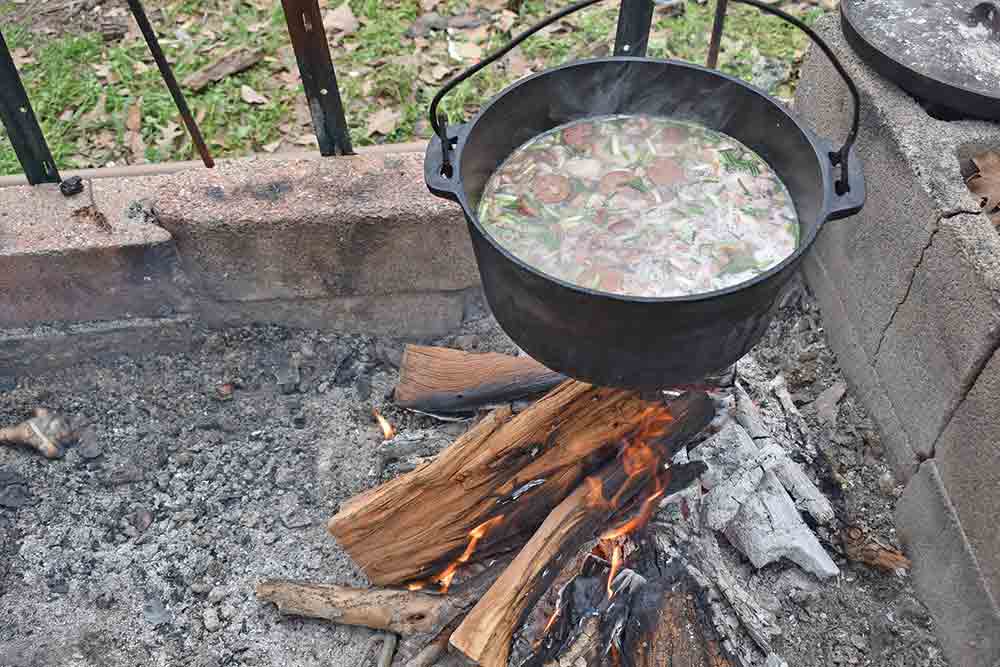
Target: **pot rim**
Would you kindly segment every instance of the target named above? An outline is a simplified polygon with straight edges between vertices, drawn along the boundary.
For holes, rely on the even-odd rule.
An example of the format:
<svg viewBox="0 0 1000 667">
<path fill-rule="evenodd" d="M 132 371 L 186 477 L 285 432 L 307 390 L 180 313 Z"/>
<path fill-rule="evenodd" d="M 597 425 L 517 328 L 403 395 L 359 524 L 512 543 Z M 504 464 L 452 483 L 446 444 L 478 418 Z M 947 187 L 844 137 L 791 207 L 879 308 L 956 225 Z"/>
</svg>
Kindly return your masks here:
<svg viewBox="0 0 1000 667">
<path fill-rule="evenodd" d="M 833 149 L 831 145 L 802 124 L 776 99 L 764 91 L 737 77 L 685 61 L 635 56 L 609 56 L 577 60 L 541 71 L 510 84 L 485 103 L 470 121 L 462 126 L 454 153 L 456 184 L 454 191 L 467 219 L 495 250 L 524 270 L 559 286 L 585 295 L 612 299 L 620 302 L 645 304 L 701 302 L 730 295 L 755 286 L 771 278 L 799 261 L 811 247 L 824 224 L 829 220 L 832 209 L 833 173 L 827 157 Z M 474 128 L 500 99 L 531 81 L 566 69 L 590 65 L 617 62 L 638 62 L 683 67 L 719 77 L 740 85 L 772 105 L 798 129 L 813 148 L 822 181 L 823 200 L 817 216 L 818 222 L 809 235 L 800 239 L 800 244 L 792 254 L 766 271 L 746 281 L 717 290 L 687 295 L 664 297 L 653 297 L 622 295 L 584 287 L 553 276 L 526 263 L 497 242 L 483 226 L 476 213 L 471 209 L 461 175 L 462 155 L 469 136 Z"/>
</svg>

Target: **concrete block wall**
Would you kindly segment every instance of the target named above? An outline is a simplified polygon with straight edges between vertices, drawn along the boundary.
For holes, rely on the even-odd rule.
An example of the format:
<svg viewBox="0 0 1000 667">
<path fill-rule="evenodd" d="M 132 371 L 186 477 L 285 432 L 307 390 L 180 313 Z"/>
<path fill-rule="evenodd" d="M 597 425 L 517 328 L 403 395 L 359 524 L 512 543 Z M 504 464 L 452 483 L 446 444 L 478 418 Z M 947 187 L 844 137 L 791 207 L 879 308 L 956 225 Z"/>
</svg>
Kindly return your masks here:
<svg viewBox="0 0 1000 667">
<path fill-rule="evenodd" d="M 470 302 L 478 297 L 480 282 L 461 209 L 429 194 L 423 184 L 423 152 L 381 152 L 341 158 L 250 159 L 225 161 L 213 170 L 196 167 L 178 173 L 133 178 L 87 179 L 84 193 L 67 198 L 53 185 L 0 187 L 0 331 L 0 375 L 24 366 L 28 349 L 38 366 L 69 364 L 67 355 L 56 349 L 41 351 L 55 327 L 82 326 L 89 350 L 134 351 L 126 331 L 131 321 L 141 332 L 134 342 L 155 350 L 157 325 L 164 330 L 164 345 L 200 325 L 271 323 L 421 339 L 441 335 L 459 326 Z"/>
<path fill-rule="evenodd" d="M 992 666 L 1000 662 L 1000 532 L 991 513 L 1000 503 L 1000 411 L 993 407 L 1000 383 L 1000 237 L 965 186 L 960 171 L 961 160 L 988 148 L 1000 149 L 1000 125 L 976 121 L 948 122 L 932 119 L 912 97 L 865 66 L 846 45 L 837 17 L 826 17 L 817 27 L 858 85 L 863 100 L 858 148 L 870 194 L 864 210 L 855 217 L 826 225 L 804 267 L 805 276 L 823 308 L 828 336 L 846 374 L 879 427 L 898 478 L 909 483 L 896 511 L 898 528 L 914 559 L 914 576 L 920 593 L 936 618 L 938 632 L 953 666 Z M 794 112 L 822 135 L 840 142 L 850 121 L 851 97 L 826 57 L 813 49 L 804 66 Z"/>
</svg>

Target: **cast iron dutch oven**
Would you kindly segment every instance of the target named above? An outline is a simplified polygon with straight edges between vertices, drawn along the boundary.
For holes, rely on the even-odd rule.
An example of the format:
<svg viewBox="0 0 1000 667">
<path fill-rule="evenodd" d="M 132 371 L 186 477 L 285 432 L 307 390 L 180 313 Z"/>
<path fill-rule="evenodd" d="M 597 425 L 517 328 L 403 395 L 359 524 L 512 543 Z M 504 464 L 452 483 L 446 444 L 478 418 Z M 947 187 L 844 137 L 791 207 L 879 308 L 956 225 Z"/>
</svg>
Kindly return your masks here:
<svg viewBox="0 0 1000 667">
<path fill-rule="evenodd" d="M 802 125 L 769 95 L 736 78 L 689 63 L 641 57 L 609 57 L 570 63 L 516 82 L 495 97 L 466 125 L 447 127 L 437 116 L 438 101 L 455 85 L 499 57 L 523 39 L 560 16 L 597 1 L 587 0 L 550 17 L 444 87 L 431 105 L 431 119 L 437 133 L 425 156 L 425 178 L 431 193 L 460 203 L 467 221 L 486 297 L 499 324 L 524 351 L 550 368 L 574 378 L 601 385 L 651 389 L 695 383 L 735 362 L 749 351 L 765 332 L 787 285 L 825 223 L 859 212 L 865 200 L 864 177 L 851 149 L 858 125 L 858 95 L 853 83 L 819 37 L 795 19 L 753 0 L 738 0 L 789 20 L 804 30 L 830 58 L 847 83 L 854 100 L 854 122 L 846 142 L 840 150 Z M 533 137 L 570 121 L 609 114 L 647 114 L 693 121 L 736 138 L 765 158 L 789 189 L 801 225 L 800 244 L 794 254 L 755 279 L 721 290 L 682 297 L 646 298 L 617 295 L 569 284 L 532 268 L 504 249 L 484 230 L 476 214 L 480 197 L 491 174 L 513 151 Z"/>
</svg>

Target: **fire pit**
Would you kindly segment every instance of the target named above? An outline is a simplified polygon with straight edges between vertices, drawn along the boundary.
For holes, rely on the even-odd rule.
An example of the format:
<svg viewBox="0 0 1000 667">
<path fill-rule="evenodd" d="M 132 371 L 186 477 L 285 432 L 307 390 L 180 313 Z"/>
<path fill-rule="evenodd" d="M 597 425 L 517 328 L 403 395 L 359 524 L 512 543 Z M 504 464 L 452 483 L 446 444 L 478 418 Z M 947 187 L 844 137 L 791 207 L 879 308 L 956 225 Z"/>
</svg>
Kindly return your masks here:
<svg viewBox="0 0 1000 667">
<path fill-rule="evenodd" d="M 576 507 L 569 522 L 531 511 L 543 493 L 533 478 L 507 478 L 520 495 L 508 494 L 476 504 L 503 513 L 508 522 L 461 509 L 485 491 L 466 477 L 467 493 L 387 506 L 370 530 L 386 537 L 390 551 L 355 561 L 375 573 L 367 578 L 326 529 L 326 519 L 365 506 L 363 499 L 410 487 L 411 478 L 460 464 L 453 446 L 489 431 L 498 414 L 485 407 L 483 422 L 467 421 L 474 405 L 503 404 L 509 415 L 498 435 L 551 407 L 552 397 L 537 402 L 510 397 L 550 393 L 565 380 L 518 353 L 490 317 L 475 319 L 433 347 L 408 348 L 398 372 L 400 345 L 391 340 L 269 328 L 236 329 L 205 335 L 189 353 L 85 363 L 19 381 L 3 395 L 0 423 L 15 425 L 41 404 L 73 421 L 79 440 L 53 463 L 27 446 L 0 448 L 0 664 L 65 664 L 81 653 L 108 667 L 150 663 L 271 665 L 284 662 L 309 667 L 354 667 L 375 662 L 382 653 L 368 630 L 294 618 L 306 613 L 401 633 L 393 664 L 455 664 L 460 660 L 448 642 L 482 599 L 497 601 L 493 587 L 517 573 L 521 586 L 542 592 L 522 623 L 513 612 L 521 602 L 483 604 L 468 625 L 498 637 L 500 628 L 514 628 L 516 656 L 533 649 L 566 660 L 606 646 L 599 634 L 619 620 L 631 619 L 619 643 L 623 665 L 640 639 L 665 651 L 670 643 L 706 664 L 764 664 L 762 644 L 792 665 L 860 664 L 944 667 L 924 614 L 905 577 L 867 564 L 895 549 L 891 512 L 896 490 L 870 422 L 841 382 L 813 305 L 789 303 L 754 352 L 737 364 L 738 378 L 782 457 L 748 418 L 719 403 L 714 425 L 675 456 L 669 474 L 646 464 L 646 452 L 635 440 L 623 458 L 639 477 L 601 477 L 601 490 L 582 480 L 603 470 L 599 460 L 553 509 Z M 607 415 L 638 415 L 651 398 L 675 410 L 703 394 L 645 396 L 569 385 L 557 397 L 601 395 L 593 410 L 549 412 L 561 428 L 504 460 L 495 482 L 537 460 L 542 466 L 557 442 L 573 443 L 569 428 L 589 423 L 593 436 L 630 432 Z M 768 527 L 757 511 L 785 493 L 797 528 L 795 544 L 814 544 L 759 569 L 763 533 L 747 533 L 740 525 Z M 524 565 L 546 534 L 571 547 L 550 568 Z M 425 567 L 395 548 L 426 524 Z M 684 425 L 638 419 L 651 450 L 665 441 L 656 430 Z M 822 581 L 795 562 L 818 567 L 823 551 L 842 575 Z M 655 506 L 646 527 L 627 536 L 612 534 L 643 510 Z M 733 391 L 731 374 L 704 387 L 720 398 Z M 715 503 L 738 483 L 744 501 L 739 508 Z M 253 594 L 256 587 L 292 615 L 287 620 Z M 337 532 L 353 530 L 364 544 L 363 528 L 336 519 Z M 364 586 L 391 578 L 424 586 Z M 385 433 L 372 412 L 373 406 L 398 434 Z M 624 484 L 617 515 L 606 505 Z M 622 444 L 613 438 L 606 448 L 615 463 Z M 709 467 L 698 483 L 681 474 Z M 834 510 L 833 521 L 818 522 L 826 505 Z M 427 406 L 448 422 L 413 411 Z M 846 525 L 862 531 L 845 542 Z M 763 467 L 770 482 L 752 483 Z M 41 641 L 37 627 L 52 622 Z"/>
</svg>

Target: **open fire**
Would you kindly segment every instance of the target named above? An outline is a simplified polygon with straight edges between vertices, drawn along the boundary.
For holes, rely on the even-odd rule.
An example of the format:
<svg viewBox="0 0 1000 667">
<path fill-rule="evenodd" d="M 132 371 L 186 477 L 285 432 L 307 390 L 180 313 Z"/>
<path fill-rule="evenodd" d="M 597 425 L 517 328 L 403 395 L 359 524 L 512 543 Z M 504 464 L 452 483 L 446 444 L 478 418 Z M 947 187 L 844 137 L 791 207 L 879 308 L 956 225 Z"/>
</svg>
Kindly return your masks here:
<svg viewBox="0 0 1000 667">
<path fill-rule="evenodd" d="M 758 566 L 754 549 L 795 538 L 782 554 L 823 577 L 837 569 L 802 519 L 788 492 L 822 525 L 834 517 L 828 502 L 776 443 L 768 441 L 747 395 L 731 380 L 706 380 L 713 393 L 694 389 L 670 392 L 653 401 L 635 391 L 596 387 L 568 379 L 518 414 L 507 403 L 489 413 L 433 459 L 343 503 L 327 527 L 376 587 L 363 590 L 328 585 L 265 581 L 258 593 L 285 610 L 404 634 L 396 663 L 408 667 L 475 663 L 485 667 L 649 667 L 665 664 L 717 667 L 755 664 L 745 643 L 732 637 L 733 628 L 744 627 L 756 650 L 770 655 L 771 622 L 721 562 L 714 534 L 745 514 L 753 522 L 726 536 Z M 418 357 L 504 368 L 507 377 L 549 382 L 530 361 L 423 348 Z M 460 380 L 482 374 L 455 372 L 446 391 L 409 394 L 414 410 L 473 394 Z M 664 502 L 676 503 L 677 525 L 709 527 L 677 534 L 661 521 L 651 525 Z M 492 402 L 518 398 L 516 382 L 480 390 Z M 433 387 L 426 377 L 417 377 L 404 354 L 402 377 L 415 386 Z M 396 448 L 395 428 L 375 410 L 388 449 Z M 765 506 L 757 490 L 766 486 L 770 504 Z M 785 515 L 756 516 L 777 509 Z"/>
</svg>

